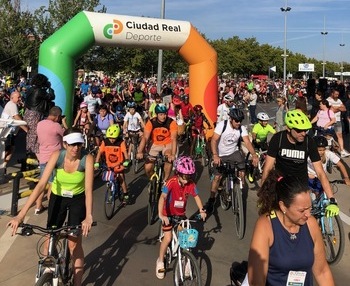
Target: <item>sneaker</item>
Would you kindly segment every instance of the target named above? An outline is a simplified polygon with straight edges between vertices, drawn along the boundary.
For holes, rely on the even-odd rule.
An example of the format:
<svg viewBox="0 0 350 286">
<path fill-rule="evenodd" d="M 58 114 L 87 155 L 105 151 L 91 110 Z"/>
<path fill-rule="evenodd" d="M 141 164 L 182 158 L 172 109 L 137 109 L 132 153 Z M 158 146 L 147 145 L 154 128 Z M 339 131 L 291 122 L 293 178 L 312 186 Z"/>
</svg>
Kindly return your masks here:
<svg viewBox="0 0 350 286">
<path fill-rule="evenodd" d="M 34 214 L 37 215 L 38 215 L 44 212 L 47 208 L 48 207 L 43 206 L 39 209 L 35 209 Z"/>
<path fill-rule="evenodd" d="M 204 209 L 205 209 L 207 214 L 212 214 L 214 212 L 214 208 L 215 198 L 209 198 L 209 199 L 205 206 L 204 205 Z"/>
<path fill-rule="evenodd" d="M 350 153 L 344 149 L 344 150 L 341 151 L 341 157 L 344 158 L 350 156 Z"/>
<path fill-rule="evenodd" d="M 163 261 L 159 261 L 159 259 L 157 259 L 156 264 L 156 277 L 159 279 L 164 279 L 165 275 L 165 270 L 164 263 Z"/>
</svg>

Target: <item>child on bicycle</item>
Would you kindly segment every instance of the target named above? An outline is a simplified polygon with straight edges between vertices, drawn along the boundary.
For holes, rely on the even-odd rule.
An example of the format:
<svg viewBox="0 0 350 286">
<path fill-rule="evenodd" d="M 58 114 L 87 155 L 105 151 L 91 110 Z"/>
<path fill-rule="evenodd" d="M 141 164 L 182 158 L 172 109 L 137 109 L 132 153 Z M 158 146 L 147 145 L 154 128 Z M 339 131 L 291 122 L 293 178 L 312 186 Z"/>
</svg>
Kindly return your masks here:
<svg viewBox="0 0 350 286">
<path fill-rule="evenodd" d="M 98 169 L 100 165 L 99 163 L 101 156 L 105 156 L 104 157 L 107 167 L 112 169 L 116 175 L 119 174 L 119 179 L 123 193 L 123 201 L 126 205 L 128 203 L 129 197 L 124 171 L 125 167 L 127 167 L 129 158 L 124 140 L 120 136 L 120 128 L 118 124 L 114 124 L 107 128 L 106 135 L 106 139 L 103 140 L 96 155 L 94 167 Z"/>
<path fill-rule="evenodd" d="M 77 114 L 73 124 L 73 127 L 78 127 L 84 133 L 88 133 L 90 126 L 93 122 L 91 118 L 90 112 L 88 110 L 88 106 L 86 102 L 82 102 L 80 105 L 80 109 Z"/>
<path fill-rule="evenodd" d="M 175 175 L 169 179 L 163 187 L 158 206 L 159 216 L 162 222 L 162 227 L 164 232 L 164 236 L 161 242 L 159 254 L 156 264 L 156 275 L 158 279 L 163 279 L 165 275 L 164 258 L 168 246 L 172 239 L 172 228 L 177 219 L 185 218 L 186 206 L 188 197 L 190 196 L 194 197 L 196 203 L 201 217 L 204 221 L 207 216 L 202 204 L 202 202 L 198 194 L 198 190 L 192 178 L 196 171 L 194 162 L 189 156 L 181 156 L 175 162 Z"/>
<path fill-rule="evenodd" d="M 209 121 L 206 117 L 203 112 L 202 113 L 203 107 L 200 105 L 196 105 L 193 107 L 194 113 L 190 118 L 191 134 L 193 139 L 191 143 L 190 150 L 190 154 L 192 157 L 194 152 L 196 141 L 195 139 L 199 132 L 200 135 L 201 133 L 201 136 L 205 136 L 204 131 L 204 124 L 205 122 L 207 126 L 209 129 L 213 129 Z"/>
<path fill-rule="evenodd" d="M 253 127 L 252 133 L 253 145 L 255 149 L 261 149 L 262 151 L 267 150 L 267 138 L 269 133 L 273 134 L 277 133 L 276 132 L 272 125 L 268 124 L 269 117 L 268 114 L 267 114 L 263 112 L 259 112 L 257 115 L 258 123 L 256 123 Z"/>
<path fill-rule="evenodd" d="M 340 171 L 346 184 L 346 185 L 350 185 L 349 175 L 348 175 L 346 167 L 337 155 L 331 151 L 327 149 L 328 145 L 327 139 L 323 136 L 316 136 L 313 138 L 316 143 L 319 155 L 320 155 L 323 168 L 326 173 L 327 169 L 327 165 L 330 163 L 336 165 Z M 313 199 L 318 198 L 323 191 L 321 183 L 317 176 L 316 172 L 311 161 L 308 157 L 308 184 L 313 194 Z"/>
</svg>

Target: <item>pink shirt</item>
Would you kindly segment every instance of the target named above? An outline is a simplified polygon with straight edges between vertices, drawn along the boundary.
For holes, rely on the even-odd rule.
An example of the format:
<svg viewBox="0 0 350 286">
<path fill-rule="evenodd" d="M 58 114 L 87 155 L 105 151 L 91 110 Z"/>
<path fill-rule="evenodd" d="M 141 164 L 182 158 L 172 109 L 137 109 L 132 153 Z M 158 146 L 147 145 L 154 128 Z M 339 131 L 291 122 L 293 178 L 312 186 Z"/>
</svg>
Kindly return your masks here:
<svg viewBox="0 0 350 286">
<path fill-rule="evenodd" d="M 39 122 L 37 126 L 37 132 L 39 148 L 39 153 L 37 154 L 40 164 L 47 163 L 51 155 L 54 151 L 62 149 L 62 142 L 63 134 L 64 130 L 59 123 L 53 121 L 48 119 L 46 119 Z"/>
<path fill-rule="evenodd" d="M 324 127 L 327 123 L 331 121 L 331 119 L 335 117 L 335 115 L 333 111 L 329 109 L 330 110 L 319 110 L 317 114 L 318 118 L 317 123 L 316 123 L 318 127 Z M 333 126 L 329 126 L 330 129 Z"/>
</svg>

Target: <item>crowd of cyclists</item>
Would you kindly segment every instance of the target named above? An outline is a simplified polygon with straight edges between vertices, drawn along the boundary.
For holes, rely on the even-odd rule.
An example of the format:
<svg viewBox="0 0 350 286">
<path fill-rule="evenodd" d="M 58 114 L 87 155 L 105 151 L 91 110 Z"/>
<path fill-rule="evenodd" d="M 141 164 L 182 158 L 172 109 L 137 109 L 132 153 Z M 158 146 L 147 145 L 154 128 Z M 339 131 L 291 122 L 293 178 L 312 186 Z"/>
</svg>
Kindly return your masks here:
<svg viewBox="0 0 350 286">
<path fill-rule="evenodd" d="M 93 157 L 95 170 L 103 162 L 116 173 L 120 173 L 125 204 L 127 205 L 130 191 L 124 173 L 132 156 L 129 146 L 132 138 L 138 142 L 136 160 L 145 159 L 144 169 L 148 179 L 152 175 L 154 164 L 145 154 L 152 156 L 162 153 L 166 159 L 164 166 L 164 188 L 158 216 L 163 222 L 164 231 L 169 231 L 169 217 L 180 214 L 185 215 L 187 197 L 181 194 L 191 186 L 189 194 L 195 198 L 200 213 L 204 219 L 213 212 L 221 175 L 220 168 L 214 168 L 208 202 L 203 206 L 193 181 L 195 172 L 194 157 L 194 139 L 197 134 L 205 135 L 206 129 L 214 129 L 213 135 L 207 142 L 207 149 L 214 166 L 219 166 L 225 163 L 238 164 L 241 180 L 245 182 L 246 160 L 242 144 L 252 156 L 252 166 L 257 167 L 259 158 L 256 153 L 257 149 L 267 150 L 266 158 L 261 183 L 267 179 L 271 170 L 275 169 L 283 174 L 293 175 L 311 188 L 316 195 L 323 189 L 330 201 L 327 211 L 330 216 L 337 215 L 339 210 L 326 175 L 326 164 L 329 159 L 338 166 L 347 185 L 350 185 L 348 174 L 339 156 L 344 158 L 350 155 L 342 145 L 338 156 L 328 150 L 328 141 L 321 135 L 312 138 L 313 128 L 312 123 L 326 122 L 322 127 L 330 131 L 338 139 L 342 140 L 340 133 L 346 132 L 346 127 L 342 127 L 341 116 L 334 120 L 335 114 L 347 112 L 346 106 L 339 99 L 339 85 L 330 91 L 316 91 L 320 98 L 307 98 L 307 81 L 289 81 L 285 84 L 281 81 L 219 80 L 217 98 L 219 103 L 215 125 L 206 118 L 201 105 L 192 105 L 189 100 L 191 95 L 187 79 L 170 80 L 164 81 L 159 94 L 155 82 L 151 79 L 113 80 L 107 76 L 103 78 L 79 78 L 75 89 L 74 110 L 73 135 L 80 129 L 98 155 Z M 252 126 L 248 128 L 242 124 L 247 114 L 246 110 L 256 111 L 248 107 L 257 102 L 266 104 L 275 100 L 278 104 L 274 123 L 269 125 L 270 117 L 266 112 L 260 112 L 254 117 L 250 114 Z M 164 278 L 164 264 L 161 259 L 167 246 L 163 244 L 156 265 L 156 276 L 160 279 Z M 82 147 L 83 139 L 66 134 L 63 139 L 68 149 L 74 146 Z M 22 92 L 22 101 L 18 104 L 25 109 L 26 91 L 28 85 L 18 83 L 11 88 Z M 310 118 L 309 111 L 302 106 L 308 99 L 312 99 L 314 117 Z M 6 102 L 7 93 L 3 88 L 1 100 Z M 190 137 L 189 148 L 184 147 L 185 139 Z M 9 223 L 16 230 L 19 221 Z M 330 111 L 321 113 L 325 105 Z M 345 85 L 344 96 L 350 93 Z M 50 169 L 54 169 L 54 163 L 50 163 Z M 273 138 L 268 142 L 270 132 Z M 85 235 L 91 225 L 85 228 Z M 180 155 L 180 147 L 185 151 Z M 174 169 L 175 177 L 170 174 Z M 44 175 L 48 180 L 49 174 Z"/>
</svg>

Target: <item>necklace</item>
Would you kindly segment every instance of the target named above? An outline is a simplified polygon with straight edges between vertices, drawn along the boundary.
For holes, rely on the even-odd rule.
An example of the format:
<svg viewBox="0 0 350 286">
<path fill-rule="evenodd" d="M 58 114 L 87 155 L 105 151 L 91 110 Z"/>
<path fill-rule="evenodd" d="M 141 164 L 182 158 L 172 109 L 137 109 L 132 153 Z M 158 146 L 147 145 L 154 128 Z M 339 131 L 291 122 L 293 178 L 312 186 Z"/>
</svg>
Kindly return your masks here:
<svg viewBox="0 0 350 286">
<path fill-rule="evenodd" d="M 297 237 L 295 233 L 290 233 L 290 239 L 293 240 L 297 239 Z"/>
</svg>

